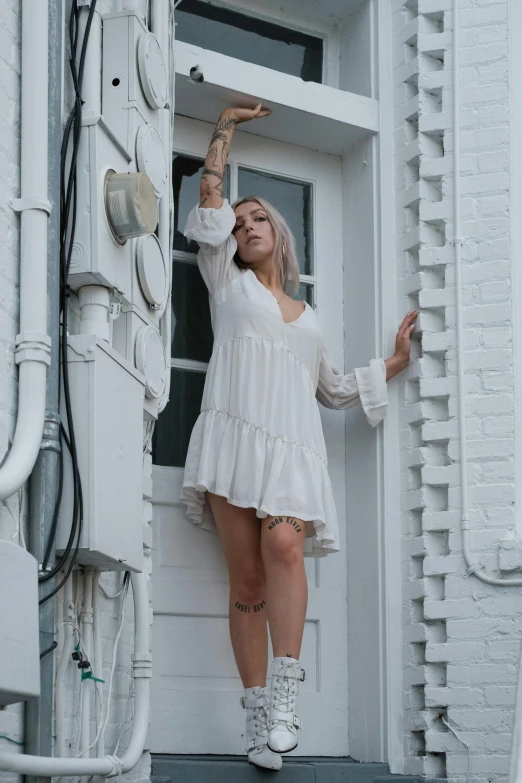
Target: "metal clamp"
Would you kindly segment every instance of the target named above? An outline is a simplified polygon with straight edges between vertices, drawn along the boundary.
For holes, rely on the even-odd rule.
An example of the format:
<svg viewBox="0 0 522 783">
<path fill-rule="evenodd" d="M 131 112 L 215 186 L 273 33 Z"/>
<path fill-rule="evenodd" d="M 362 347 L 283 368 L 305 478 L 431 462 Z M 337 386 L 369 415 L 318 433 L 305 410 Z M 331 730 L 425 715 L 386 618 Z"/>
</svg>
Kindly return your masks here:
<svg viewBox="0 0 522 783">
<path fill-rule="evenodd" d="M 51 337 L 44 333 L 33 331 L 26 331 L 16 336 L 15 343 L 16 347 L 15 354 L 15 363 L 19 364 L 25 361 L 32 361 L 41 362 L 49 366 L 51 362 Z"/>
<path fill-rule="evenodd" d="M 152 655 L 149 653 L 137 653 L 132 656 L 132 678 L 152 678 Z"/>
<path fill-rule="evenodd" d="M 26 197 L 24 198 L 14 198 L 9 201 L 9 204 L 14 211 L 21 212 L 26 210 L 35 209 L 43 210 L 50 216 L 52 206 L 49 200 L 47 199 L 35 197 Z"/>
<path fill-rule="evenodd" d="M 106 755 L 103 759 L 109 760 L 112 765 L 111 772 L 105 777 L 113 777 L 121 775 L 123 771 L 123 762 L 117 756 L 113 755 Z"/>
</svg>

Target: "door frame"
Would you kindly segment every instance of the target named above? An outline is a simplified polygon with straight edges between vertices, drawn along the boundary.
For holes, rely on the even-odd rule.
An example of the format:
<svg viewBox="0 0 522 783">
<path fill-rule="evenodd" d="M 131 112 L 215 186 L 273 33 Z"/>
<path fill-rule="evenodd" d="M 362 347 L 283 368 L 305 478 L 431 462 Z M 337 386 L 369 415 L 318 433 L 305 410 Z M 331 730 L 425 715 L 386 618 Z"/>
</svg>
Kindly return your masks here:
<svg viewBox="0 0 522 783">
<path fill-rule="evenodd" d="M 304 149 L 299 146 L 236 131 L 229 156 L 230 165 L 231 200 L 235 197 L 238 165 L 314 185 L 312 210 L 314 270 L 312 275 L 300 275 L 302 282 L 316 282 L 315 306 L 331 357 L 342 365 L 343 331 L 342 257 L 341 201 L 342 191 L 339 157 Z M 322 740 L 316 744 L 324 755 L 349 755 L 349 737 L 344 724 L 339 724 L 338 717 L 349 709 L 346 658 L 347 635 L 346 626 L 346 562 L 344 551 L 327 563 L 306 559 L 310 590 L 307 622 L 316 626 L 315 670 L 310 679 L 316 678 L 318 693 L 313 693 L 315 710 L 324 704 Z M 345 440 L 339 412 L 320 408 L 327 448 L 329 465 L 337 466 L 331 477 L 341 525 L 341 549 L 345 547 L 343 526 L 345 486 Z M 176 116 L 174 153 L 203 158 L 213 129 L 209 123 L 184 117 Z M 153 466 L 153 505 L 177 505 L 183 469 Z M 170 615 L 170 599 L 159 598 L 160 590 L 153 589 L 153 596 L 157 594 L 156 615 Z M 205 368 L 197 363 L 173 359 L 172 365 L 198 371 Z M 335 659 L 329 662 L 336 649 L 340 652 Z M 182 615 L 180 607 L 171 614 Z M 308 752 L 317 755 L 313 745 Z M 310 694 L 302 693 L 303 700 Z M 156 752 L 167 752 L 164 747 Z"/>
<path fill-rule="evenodd" d="M 364 634 L 376 640 L 373 654 L 375 669 L 368 673 L 364 651 L 349 660 L 349 684 L 357 682 L 359 690 L 364 690 L 378 671 L 378 686 L 366 706 L 374 734 L 370 742 L 362 721 L 352 720 L 348 728 L 350 754 L 362 761 L 382 761 L 388 763 L 393 774 L 404 772 L 403 691 L 403 651 L 399 418 L 397 387 L 393 381 L 388 387 L 389 404 L 386 420 L 374 435 L 376 492 L 370 508 L 377 526 L 378 548 L 373 554 L 378 583 L 374 613 L 368 612 L 362 619 Z M 373 23 L 373 50 L 372 98 L 379 98 L 379 133 L 371 141 L 373 193 L 372 204 L 374 228 L 368 240 L 373 257 L 375 287 L 363 328 L 367 327 L 373 338 L 373 356 L 388 356 L 393 353 L 395 333 L 401 318 L 395 293 L 397 284 L 395 245 L 394 127 L 393 99 L 394 95 L 392 45 L 393 41 L 391 11 L 390 5 L 370 0 Z M 344 350 L 345 368 L 350 370 L 352 355 L 342 336 L 331 353 L 336 360 Z M 347 611 L 349 624 L 357 615 L 349 600 Z M 350 277 L 345 275 L 345 289 L 350 285 Z M 342 509 L 337 509 L 341 519 Z M 347 419 L 353 414 L 348 410 Z"/>
</svg>

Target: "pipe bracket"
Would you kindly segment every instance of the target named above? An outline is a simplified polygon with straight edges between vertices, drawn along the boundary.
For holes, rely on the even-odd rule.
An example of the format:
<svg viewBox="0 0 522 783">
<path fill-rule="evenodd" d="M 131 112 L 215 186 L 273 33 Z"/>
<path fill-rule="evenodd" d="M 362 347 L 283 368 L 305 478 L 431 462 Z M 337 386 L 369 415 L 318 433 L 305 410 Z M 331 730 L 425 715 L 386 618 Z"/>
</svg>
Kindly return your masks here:
<svg viewBox="0 0 522 783">
<path fill-rule="evenodd" d="M 15 354 L 15 363 L 19 364 L 25 361 L 30 361 L 41 362 L 50 367 L 51 361 L 51 337 L 41 332 L 31 331 L 27 331 L 17 335 L 15 342 L 16 347 Z"/>
<path fill-rule="evenodd" d="M 54 413 L 48 412 L 45 419 L 44 424 L 43 435 L 40 450 L 45 450 L 54 451 L 57 453 L 61 453 L 60 434 L 60 424 L 61 420 L 60 416 Z"/>
<path fill-rule="evenodd" d="M 17 212 L 21 212 L 27 210 L 39 209 L 44 211 L 50 216 L 52 206 L 50 200 L 36 197 L 26 197 L 24 198 L 12 198 L 9 203 L 12 209 Z"/>
<path fill-rule="evenodd" d="M 112 768 L 110 773 L 105 777 L 113 777 L 121 775 L 123 771 L 123 762 L 117 756 L 113 755 L 106 755 L 104 758 L 110 761 Z"/>
<path fill-rule="evenodd" d="M 132 678 L 152 678 L 152 655 L 149 653 L 137 653 L 132 656 Z"/>
</svg>

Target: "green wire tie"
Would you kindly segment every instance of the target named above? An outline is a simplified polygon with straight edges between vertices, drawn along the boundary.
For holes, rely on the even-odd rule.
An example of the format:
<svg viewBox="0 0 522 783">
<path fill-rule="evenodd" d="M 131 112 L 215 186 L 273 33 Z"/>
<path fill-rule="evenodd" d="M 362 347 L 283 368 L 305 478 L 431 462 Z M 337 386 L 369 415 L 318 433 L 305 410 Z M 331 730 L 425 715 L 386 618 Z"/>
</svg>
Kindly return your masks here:
<svg viewBox="0 0 522 783">
<path fill-rule="evenodd" d="M 105 680 L 94 676 L 92 670 L 82 670 L 81 673 L 81 681 L 88 679 L 91 679 L 96 682 L 105 683 Z"/>
<path fill-rule="evenodd" d="M 106 680 L 95 677 L 91 669 L 87 670 L 85 669 L 81 669 L 81 681 L 88 679 L 90 679 L 96 682 L 105 683 Z M 77 655 L 80 663 L 84 660 L 81 650 L 79 642 L 74 648 Z"/>
</svg>

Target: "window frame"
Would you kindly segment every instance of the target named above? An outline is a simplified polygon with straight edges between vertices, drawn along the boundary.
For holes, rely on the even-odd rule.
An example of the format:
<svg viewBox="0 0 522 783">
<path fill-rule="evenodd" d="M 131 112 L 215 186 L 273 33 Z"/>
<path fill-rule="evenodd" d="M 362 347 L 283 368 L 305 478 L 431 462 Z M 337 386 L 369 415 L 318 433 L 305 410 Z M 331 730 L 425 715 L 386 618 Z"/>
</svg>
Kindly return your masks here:
<svg viewBox="0 0 522 783">
<path fill-rule="evenodd" d="M 269 22 L 299 32 L 320 38 L 323 42 L 322 79 L 321 85 L 338 88 L 339 84 L 339 68 L 340 34 L 338 25 L 328 25 L 320 20 L 308 21 L 298 16 L 290 19 L 279 9 L 271 8 L 269 13 L 258 0 L 241 0 L 241 2 L 234 2 L 234 0 L 212 0 L 213 6 L 236 12 L 262 21 Z M 252 67 L 262 67 L 252 63 Z"/>
<path fill-rule="evenodd" d="M 246 164 L 234 159 L 232 150 L 227 164 L 229 171 L 230 204 L 234 203 L 238 197 L 239 168 L 247 169 L 298 183 L 311 185 L 311 212 L 310 217 L 311 229 L 311 256 L 313 263 L 314 275 L 300 274 L 300 284 L 309 284 L 312 288 L 312 307 L 316 309 L 317 299 L 317 287 L 318 283 L 316 249 L 316 195 L 315 180 L 303 177 L 299 178 L 284 174 L 269 168 L 262 168 Z M 171 355 L 169 369 L 179 369 L 205 373 L 208 368 L 208 363 L 195 360 L 176 358 Z M 197 254 L 171 248 L 171 262 L 175 261 L 190 264 L 197 266 Z M 172 162 L 176 156 L 181 156 L 199 159 L 201 156 L 182 148 L 174 147 L 172 153 Z"/>
</svg>

